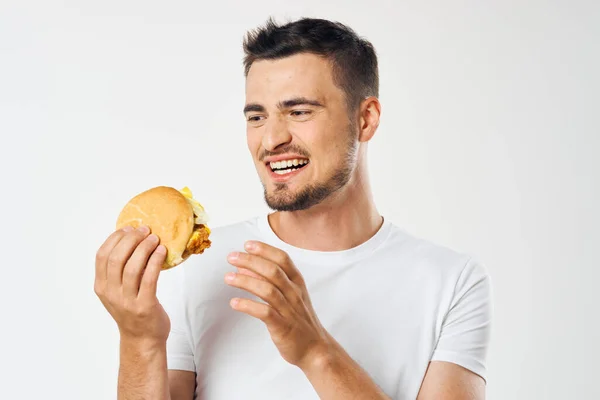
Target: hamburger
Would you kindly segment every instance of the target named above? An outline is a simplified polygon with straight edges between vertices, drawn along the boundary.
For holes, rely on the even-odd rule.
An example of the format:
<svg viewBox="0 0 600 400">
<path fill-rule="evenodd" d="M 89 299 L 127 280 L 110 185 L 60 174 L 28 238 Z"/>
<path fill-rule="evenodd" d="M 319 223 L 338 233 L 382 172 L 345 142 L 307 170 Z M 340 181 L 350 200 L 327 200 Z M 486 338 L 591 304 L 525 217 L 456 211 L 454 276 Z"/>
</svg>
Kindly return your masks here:
<svg viewBox="0 0 600 400">
<path fill-rule="evenodd" d="M 189 188 L 185 187 L 180 190 L 166 186 L 158 186 L 145 191 L 130 199 L 119 214 L 116 225 L 117 230 L 127 226 L 138 227 L 142 225 L 148 226 L 152 232 L 159 237 L 160 243 L 166 247 L 167 253 L 162 269 L 169 269 L 182 263 L 194 254 L 201 254 L 212 245 L 209 236 L 211 232 L 207 225 L 208 217 L 202 205 L 194 198 Z"/>
</svg>

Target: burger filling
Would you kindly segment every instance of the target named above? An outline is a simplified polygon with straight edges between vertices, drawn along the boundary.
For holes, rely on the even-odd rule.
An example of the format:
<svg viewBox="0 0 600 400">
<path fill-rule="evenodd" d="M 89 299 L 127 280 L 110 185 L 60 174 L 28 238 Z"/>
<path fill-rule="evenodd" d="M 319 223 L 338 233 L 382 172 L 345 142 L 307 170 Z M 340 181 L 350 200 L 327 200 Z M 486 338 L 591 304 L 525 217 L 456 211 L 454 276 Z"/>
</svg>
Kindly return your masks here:
<svg viewBox="0 0 600 400">
<path fill-rule="evenodd" d="M 195 225 L 194 230 L 186 246 L 186 248 L 181 257 L 186 258 L 192 254 L 202 254 L 205 250 L 211 246 L 211 241 L 209 240 L 210 230 L 207 226 L 201 224 Z"/>
<path fill-rule="evenodd" d="M 211 232 L 207 225 L 208 220 L 208 216 L 201 204 L 193 198 L 193 196 L 189 188 L 185 187 L 180 191 L 188 201 L 194 212 L 194 221 L 195 223 L 193 232 L 187 244 L 186 249 L 182 255 L 184 259 L 188 257 L 192 254 L 202 254 L 204 250 L 210 247 L 211 243 L 209 236 Z"/>
</svg>

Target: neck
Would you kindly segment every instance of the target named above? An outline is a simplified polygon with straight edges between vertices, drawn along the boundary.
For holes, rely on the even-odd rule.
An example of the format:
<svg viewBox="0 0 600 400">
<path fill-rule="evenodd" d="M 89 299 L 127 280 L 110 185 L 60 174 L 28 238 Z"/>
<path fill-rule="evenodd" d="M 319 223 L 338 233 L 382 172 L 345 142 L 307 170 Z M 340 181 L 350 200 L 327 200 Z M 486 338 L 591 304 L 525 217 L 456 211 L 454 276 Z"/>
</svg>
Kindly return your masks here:
<svg viewBox="0 0 600 400">
<path fill-rule="evenodd" d="M 306 210 L 287 212 L 275 212 L 269 216 L 269 222 L 276 235 L 285 242 L 293 246 L 309 250 L 322 251 L 337 251 L 349 249 L 364 243 L 378 231 L 383 222 L 383 218 L 378 212 L 373 200 L 366 173 L 359 168 L 354 178 L 346 186 L 330 196 L 323 202 Z"/>
</svg>

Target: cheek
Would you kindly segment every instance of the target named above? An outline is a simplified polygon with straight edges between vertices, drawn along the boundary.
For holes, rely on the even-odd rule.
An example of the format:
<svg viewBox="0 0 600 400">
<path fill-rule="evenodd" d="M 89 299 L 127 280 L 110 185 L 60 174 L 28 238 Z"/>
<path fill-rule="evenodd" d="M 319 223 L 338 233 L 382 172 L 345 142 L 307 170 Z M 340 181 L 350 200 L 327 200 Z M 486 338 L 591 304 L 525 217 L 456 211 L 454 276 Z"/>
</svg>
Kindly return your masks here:
<svg viewBox="0 0 600 400">
<path fill-rule="evenodd" d="M 258 151 L 260 147 L 261 143 L 261 138 L 257 129 L 255 128 L 247 128 L 246 132 L 246 136 L 247 144 L 249 150 L 254 158 L 258 156 Z"/>
<path fill-rule="evenodd" d="M 317 162 L 319 169 L 325 169 L 335 165 L 342 156 L 342 154 L 345 150 L 339 134 L 335 130 L 335 126 L 321 126 L 313 130 L 303 136 L 303 141 L 312 158 Z"/>
</svg>

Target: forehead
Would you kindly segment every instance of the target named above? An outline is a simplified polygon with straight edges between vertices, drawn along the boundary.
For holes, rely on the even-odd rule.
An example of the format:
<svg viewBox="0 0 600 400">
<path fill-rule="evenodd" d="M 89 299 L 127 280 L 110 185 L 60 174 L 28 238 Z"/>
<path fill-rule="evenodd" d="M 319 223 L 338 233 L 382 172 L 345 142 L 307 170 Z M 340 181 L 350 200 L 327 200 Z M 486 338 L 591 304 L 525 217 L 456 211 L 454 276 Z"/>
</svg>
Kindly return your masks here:
<svg viewBox="0 0 600 400">
<path fill-rule="evenodd" d="M 271 100 L 278 101 L 285 97 L 295 97 L 300 96 L 325 99 L 329 99 L 342 95 L 341 90 L 334 84 L 332 72 L 330 63 L 325 58 L 311 54 L 298 54 L 284 58 L 273 60 L 260 60 L 253 63 L 246 78 L 246 97 L 248 102 L 263 102 Z"/>
</svg>

